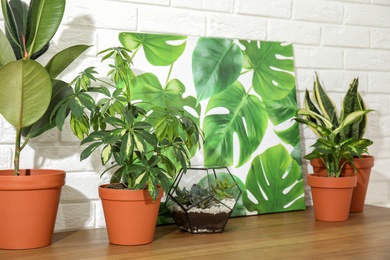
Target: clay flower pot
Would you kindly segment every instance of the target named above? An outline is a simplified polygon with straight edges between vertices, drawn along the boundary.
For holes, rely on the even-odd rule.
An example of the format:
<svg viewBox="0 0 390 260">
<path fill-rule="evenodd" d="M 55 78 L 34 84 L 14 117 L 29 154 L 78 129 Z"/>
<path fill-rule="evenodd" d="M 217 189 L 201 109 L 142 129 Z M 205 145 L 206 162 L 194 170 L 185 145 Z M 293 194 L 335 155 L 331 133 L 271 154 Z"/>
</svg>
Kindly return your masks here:
<svg viewBox="0 0 390 260">
<path fill-rule="evenodd" d="M 373 156 L 363 155 L 362 158 L 355 158 L 354 161 L 355 166 L 357 169 L 357 184 L 353 191 L 353 194 L 351 202 L 350 212 L 362 212 L 364 208 L 364 205 L 371 172 L 371 170 L 374 165 L 374 160 L 375 160 Z M 320 159 L 315 159 L 310 161 L 313 168 L 314 173 L 326 176 L 326 169 L 324 165 Z M 351 165 L 347 164 L 343 167 L 343 172 L 345 176 L 355 175 L 354 169 Z"/>
<path fill-rule="evenodd" d="M 327 221 L 346 221 L 349 217 L 349 211 L 352 197 L 353 189 L 356 185 L 357 181 L 357 175 L 351 176 L 335 178 L 322 176 L 313 174 L 309 174 L 307 177 L 307 182 L 311 189 L 314 211 L 316 220 Z"/>
<path fill-rule="evenodd" d="M 147 189 L 140 190 L 116 189 L 105 188 L 109 185 L 107 184 L 99 186 L 99 195 L 101 199 L 103 207 L 109 241 L 111 244 L 124 245 L 139 245 L 151 243 L 153 241 L 160 203 L 163 192 L 162 188 L 160 186 L 158 198 L 154 202 Z"/>
<path fill-rule="evenodd" d="M 58 170 L 31 169 L 29 172 L 30 176 L 26 176 L 26 170 L 20 170 L 20 176 L 14 176 L 13 170 L 0 170 L 0 248 L 3 249 L 27 249 L 43 247 L 51 244 L 62 186 L 65 184 L 65 172 Z"/>
</svg>

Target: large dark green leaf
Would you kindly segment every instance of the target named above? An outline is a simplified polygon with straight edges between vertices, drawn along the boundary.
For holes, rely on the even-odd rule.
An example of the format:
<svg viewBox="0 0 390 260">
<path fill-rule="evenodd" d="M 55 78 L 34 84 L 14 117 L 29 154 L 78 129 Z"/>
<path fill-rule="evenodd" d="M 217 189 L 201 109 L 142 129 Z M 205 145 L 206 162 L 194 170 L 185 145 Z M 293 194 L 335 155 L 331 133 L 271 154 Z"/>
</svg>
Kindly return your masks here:
<svg viewBox="0 0 390 260">
<path fill-rule="evenodd" d="M 146 73 L 136 77 L 132 82 L 131 97 L 132 100 L 141 100 L 146 103 L 141 105 L 148 111 L 155 106 L 159 106 L 163 107 L 167 106 L 180 108 L 184 110 L 188 107 L 192 109 L 194 113 L 190 115 L 192 119 L 197 124 L 199 124 L 200 105 L 196 104 L 196 100 L 194 97 L 190 96 L 184 98 L 183 94 L 185 91 L 185 87 L 181 81 L 177 79 L 170 80 L 164 89 L 158 78 L 154 74 L 150 73 Z"/>
<path fill-rule="evenodd" d="M 15 61 L 15 56 L 13 52 L 12 48 L 3 32 L 3 31 L 0 30 L 0 68 L 6 64 L 12 61 Z"/>
<path fill-rule="evenodd" d="M 233 142 L 233 137 L 235 133 L 239 141 L 239 155 L 238 166 L 241 166 L 250 159 L 251 155 L 258 147 L 263 137 L 268 125 L 268 118 L 264 104 L 260 100 L 257 96 L 247 94 L 244 88 L 240 82 L 236 82 L 227 89 L 211 98 L 206 109 L 206 114 L 203 127 L 205 135 L 205 143 L 204 147 L 205 155 L 205 163 L 208 165 L 216 165 L 231 166 L 233 163 L 233 155 L 236 151 Z M 215 109 L 228 110 L 228 113 L 211 113 L 210 111 Z"/>
<path fill-rule="evenodd" d="M 193 52 L 192 59 L 192 70 L 193 78 L 198 100 L 199 101 L 203 100 L 223 91 L 236 81 L 240 75 L 242 69 L 243 57 L 241 49 L 232 40 L 228 39 L 204 38 L 200 38 L 197 43 Z"/>
<path fill-rule="evenodd" d="M 46 69 L 49 73 L 52 79 L 56 78 L 61 72 L 65 69 L 86 50 L 91 46 L 89 45 L 75 45 L 70 47 L 69 47 L 61 51 L 51 58 L 51 59 L 45 67 Z"/>
<path fill-rule="evenodd" d="M 253 75 L 252 84 L 254 89 L 263 99 L 276 100 L 284 98 L 295 86 L 295 79 L 293 75 L 294 70 L 292 46 L 278 42 L 252 41 L 246 41 L 242 40 L 239 42 L 245 46 L 244 55 L 244 66 L 246 69 L 253 70 Z"/>
<path fill-rule="evenodd" d="M 146 57 L 149 63 L 156 66 L 165 66 L 173 64 L 181 55 L 185 49 L 187 36 L 168 35 L 152 34 L 145 34 L 137 33 L 123 32 L 119 34 L 119 39 L 123 47 L 133 51 L 141 46 L 143 47 Z"/>
<path fill-rule="evenodd" d="M 4 18 L 6 32 L 5 34 L 7 38 L 8 38 L 17 59 L 21 59 L 22 55 L 22 45 L 23 39 L 22 35 L 25 34 L 26 29 L 27 19 L 28 5 L 20 0 L 13 0 L 9 2 L 6 0 L 1 0 L 2 11 Z"/>
<path fill-rule="evenodd" d="M 29 15 L 29 22 L 27 30 L 26 40 L 26 44 L 27 52 L 31 55 L 41 50 L 52 38 L 57 31 L 62 19 L 64 13 L 66 0 L 32 0 Z"/>
<path fill-rule="evenodd" d="M 303 209 L 305 208 L 305 203 L 303 193 L 303 181 L 300 168 L 296 161 L 292 159 L 285 148 L 280 144 L 267 149 L 264 153 L 263 153 L 254 158 L 247 176 L 246 183 L 246 189 L 243 194 L 243 201 L 247 210 L 261 214 L 276 212 L 280 212 Z"/>
<path fill-rule="evenodd" d="M 50 120 L 52 112 L 55 106 L 62 100 L 67 96 L 73 94 L 73 91 L 69 84 L 63 81 L 56 80 L 52 82 L 52 92 L 51 101 L 49 106 L 45 113 L 37 122 L 32 125 L 22 129 L 22 135 L 25 136 L 30 135 L 30 137 L 34 137 L 38 136 L 44 132 L 55 127 L 56 126 L 55 122 Z M 67 116 L 69 112 L 67 108 L 65 116 Z"/>
<path fill-rule="evenodd" d="M 32 60 L 18 60 L 7 64 L 0 69 L 0 112 L 10 124 L 19 128 L 31 125 L 39 119 L 45 112 L 50 102 L 51 92 L 51 80 L 46 70 L 38 63 Z"/>
</svg>

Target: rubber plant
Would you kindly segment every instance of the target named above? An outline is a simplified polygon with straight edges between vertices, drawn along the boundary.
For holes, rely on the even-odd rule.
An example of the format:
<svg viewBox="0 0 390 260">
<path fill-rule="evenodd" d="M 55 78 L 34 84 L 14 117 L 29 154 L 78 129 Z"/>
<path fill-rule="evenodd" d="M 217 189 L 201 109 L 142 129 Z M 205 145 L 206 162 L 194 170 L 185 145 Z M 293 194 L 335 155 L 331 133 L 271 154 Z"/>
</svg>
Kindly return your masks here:
<svg viewBox="0 0 390 260">
<path fill-rule="evenodd" d="M 1 49 L 0 56 L 0 113 L 16 130 L 14 154 L 14 174 L 19 176 L 20 153 L 31 138 L 35 137 L 56 126 L 54 117 L 51 117 L 51 111 L 59 101 L 73 91 L 66 83 L 55 78 L 65 69 L 81 54 L 90 46 L 84 45 L 77 45 L 69 47 L 55 54 L 45 66 L 34 60 L 42 55 L 49 49 L 50 41 L 57 31 L 61 22 L 65 9 L 66 0 L 33 0 L 28 4 L 20 0 L 1 0 L 1 4 L 5 27 L 5 33 L 0 30 L 0 45 Z M 25 138 L 22 141 L 22 134 Z M 70 111 L 66 111 L 65 116 Z"/>
<path fill-rule="evenodd" d="M 327 169 L 328 177 L 341 177 L 343 166 L 349 163 L 355 168 L 353 158 L 359 157 L 368 152 L 368 147 L 374 142 L 363 137 L 366 128 L 367 114 L 373 110 L 367 110 L 362 98 L 358 91 L 358 79 L 353 79 L 347 92 L 343 100 L 340 115 L 338 113 L 337 108 L 320 83 L 317 73 L 313 90 L 314 101 L 311 100 L 307 89 L 305 93 L 304 108 L 298 110 L 298 116 L 295 120 L 308 126 L 318 137 L 313 146 L 314 150 L 303 158 L 310 160 L 320 157 Z"/>
<path fill-rule="evenodd" d="M 171 66 L 184 49 L 183 45 L 170 45 L 166 43 L 186 39 L 181 36 L 156 35 L 149 39 L 148 35 L 136 34 L 131 36 L 121 32 L 120 39 L 123 46 L 109 48 L 100 52 L 103 62 L 107 62 L 109 70 L 107 79 L 99 77 L 94 67 L 87 68 L 78 75 L 72 83 L 76 95 L 71 95 L 56 106 L 55 113 L 62 114 L 70 108 L 78 96 L 83 100 L 83 104 L 79 103 L 79 111 L 71 111 L 71 128 L 75 135 L 79 137 L 82 145 L 88 144 L 81 154 L 81 160 L 90 156 L 96 149 L 101 148 L 100 152 L 101 164 L 110 166 L 101 174 L 113 171 L 110 183 L 120 183 L 122 188 L 136 190 L 147 188 L 154 201 L 158 195 L 158 185 L 168 192 L 171 185 L 171 180 L 181 167 L 185 171 L 190 163 L 191 156 L 199 146 L 199 142 L 203 139 L 203 133 L 195 121 L 200 119 L 185 110 L 185 106 L 193 107 L 195 111 L 199 110 L 193 97 L 183 98 L 179 79 L 170 79 L 170 69 L 164 86 L 160 83 L 158 77 L 151 72 L 136 75 L 132 69 L 134 58 L 140 48 L 144 48 L 146 57 L 151 64 L 157 66 Z M 57 117 L 57 121 L 61 126 L 64 122 L 63 117 Z M 93 93 L 100 93 L 99 99 L 94 99 Z M 95 86 L 94 82 L 98 82 L 99 86 Z"/>
</svg>

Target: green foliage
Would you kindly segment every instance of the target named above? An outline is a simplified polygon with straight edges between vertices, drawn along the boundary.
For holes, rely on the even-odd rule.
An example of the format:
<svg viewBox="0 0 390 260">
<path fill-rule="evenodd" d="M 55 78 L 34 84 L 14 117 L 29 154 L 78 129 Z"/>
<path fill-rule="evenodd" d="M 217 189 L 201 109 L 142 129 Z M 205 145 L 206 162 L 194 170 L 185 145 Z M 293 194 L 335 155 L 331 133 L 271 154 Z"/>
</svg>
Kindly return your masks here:
<svg viewBox="0 0 390 260">
<path fill-rule="evenodd" d="M 229 190 L 238 184 L 236 182 L 230 183 L 228 177 L 222 181 L 218 179 L 215 179 L 216 183 L 215 185 L 211 185 L 211 190 L 202 186 L 198 184 L 192 184 L 190 191 L 185 188 L 181 189 L 178 186 L 175 191 L 176 193 L 175 200 L 181 205 L 187 208 L 196 206 L 202 209 L 208 208 L 215 204 L 215 200 L 222 201 L 223 199 L 232 198 L 233 196 Z"/>
<path fill-rule="evenodd" d="M 15 153 L 14 158 L 15 175 L 19 175 L 20 152 L 26 145 L 30 138 L 37 136 L 56 125 L 50 119 L 51 109 L 69 93 L 69 89 L 66 83 L 55 79 L 67 67 L 83 52 L 90 46 L 78 45 L 64 50 L 55 55 L 45 67 L 34 60 L 46 52 L 49 47 L 49 42 L 57 31 L 63 17 L 66 0 L 32 0 L 29 5 L 21 0 L 1 0 L 2 11 L 5 25 L 5 34 L 0 30 L 0 46 L 1 50 L 0 57 L 0 112 L 10 124 L 16 127 Z M 25 138 L 23 144 L 21 137 L 22 133 Z M 66 117 L 66 111 L 61 115 Z"/>
<path fill-rule="evenodd" d="M 317 74 L 313 90 L 314 102 L 310 99 L 309 93 L 306 89 L 304 104 L 304 108 L 298 111 L 298 115 L 303 117 L 295 119 L 297 122 L 308 125 L 311 129 L 318 137 L 317 141 L 313 146 L 313 151 L 305 156 L 304 158 L 309 160 L 319 158 L 324 162 L 329 177 L 340 177 L 344 164 L 349 163 L 354 167 L 353 157 L 359 157 L 363 154 L 368 152 L 367 147 L 373 143 L 371 140 L 362 138 L 366 127 L 367 119 L 367 114 L 372 111 L 366 109 L 361 96 L 358 92 L 358 79 L 353 80 L 343 100 L 341 113 L 339 117 L 337 109 L 334 103 L 320 84 Z"/>
<path fill-rule="evenodd" d="M 199 38 L 192 55 L 192 63 L 193 79 L 197 93 L 198 101 L 203 100 L 223 91 L 235 82 L 240 75 L 243 61 L 243 54 L 238 45 L 229 39 L 203 38 Z"/>
<path fill-rule="evenodd" d="M 134 56 L 143 47 L 145 54 L 153 49 L 154 55 L 151 59 L 156 60 L 164 56 L 166 45 L 161 43 L 162 39 L 167 42 L 171 36 L 154 37 L 129 33 L 122 33 L 118 36 L 124 46 L 105 49 L 98 54 L 103 55 L 102 62 L 109 62 L 108 80 L 100 79 L 95 68 L 90 67 L 81 72 L 72 82 L 73 92 L 60 104 L 56 105 L 54 115 L 60 115 L 69 110 L 71 115 L 71 128 L 75 135 L 81 139 L 81 145 L 88 144 L 81 154 L 80 159 L 82 160 L 88 157 L 99 148 L 102 165 L 111 164 L 104 173 L 113 170 L 111 182 L 120 182 L 130 189 L 140 189 L 147 188 L 153 199 L 157 198 L 159 185 L 166 191 L 170 188 L 172 179 L 180 167 L 185 171 L 190 163 L 191 151 L 197 148 L 200 140 L 204 134 L 193 119 L 198 120 L 199 116 L 191 115 L 185 111 L 184 106 L 193 106 L 194 111 L 199 111 L 200 107 L 196 108 L 194 97 L 182 98 L 185 88 L 178 79 L 167 80 L 166 86 L 162 86 L 156 75 L 150 72 L 137 75 L 132 70 Z M 64 116 L 57 116 L 57 124 L 62 126 L 64 122 Z M 97 99 L 93 98 L 95 92 L 100 93 Z M 184 38 L 172 36 L 172 40 Z M 99 82 L 100 86 L 94 86 L 93 82 Z M 139 38 L 137 44 L 132 43 Z M 128 50 L 129 45 L 134 51 Z"/>
<path fill-rule="evenodd" d="M 233 155 L 234 151 L 233 142 L 233 134 L 237 133 L 240 144 L 238 166 L 241 166 L 249 160 L 253 152 L 258 148 L 267 128 L 268 122 L 268 118 L 265 107 L 258 96 L 246 93 L 245 89 L 240 82 L 236 82 L 226 90 L 211 98 L 206 109 L 206 113 L 214 109 L 222 107 L 228 109 L 229 113 L 224 113 L 206 114 L 204 121 L 204 129 L 206 137 L 205 142 L 205 161 L 206 165 L 224 165 L 229 166 L 233 164 Z"/>
<path fill-rule="evenodd" d="M 303 187 L 303 181 L 299 165 L 288 153 L 286 149 L 280 144 L 268 149 L 253 159 L 245 184 L 246 188 L 243 193 L 243 201 L 246 208 L 250 211 L 255 211 L 261 214 L 276 212 L 280 212 L 301 209 L 304 202 L 304 198 L 302 193 Z M 255 199 L 255 201 L 251 200 L 250 193 Z"/>
</svg>

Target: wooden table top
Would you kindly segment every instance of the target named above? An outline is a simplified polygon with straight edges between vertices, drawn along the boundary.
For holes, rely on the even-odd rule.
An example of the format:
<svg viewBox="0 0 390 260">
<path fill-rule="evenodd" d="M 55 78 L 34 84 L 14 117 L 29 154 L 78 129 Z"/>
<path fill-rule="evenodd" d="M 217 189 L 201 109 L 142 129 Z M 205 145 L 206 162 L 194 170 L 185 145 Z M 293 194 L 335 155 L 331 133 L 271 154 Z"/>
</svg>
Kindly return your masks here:
<svg viewBox="0 0 390 260">
<path fill-rule="evenodd" d="M 345 222 L 323 222 L 314 220 L 312 207 L 302 211 L 233 218 L 229 220 L 223 233 L 213 234 L 192 234 L 179 231 L 175 225 L 157 226 L 154 243 L 141 246 L 119 246 L 109 244 L 105 229 L 98 229 L 74 231 L 54 234 L 52 246 L 30 250 L 0 250 L 0 259 L 69 259 L 73 260 L 84 259 L 157 259 L 161 260 L 172 259 L 208 259 L 238 259 L 242 260 L 253 259 L 390 259 L 390 209 L 372 206 L 365 206 L 364 213 L 352 213 L 349 220 Z"/>
</svg>

